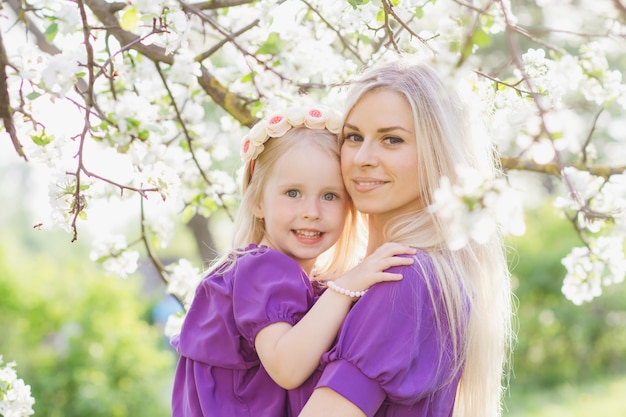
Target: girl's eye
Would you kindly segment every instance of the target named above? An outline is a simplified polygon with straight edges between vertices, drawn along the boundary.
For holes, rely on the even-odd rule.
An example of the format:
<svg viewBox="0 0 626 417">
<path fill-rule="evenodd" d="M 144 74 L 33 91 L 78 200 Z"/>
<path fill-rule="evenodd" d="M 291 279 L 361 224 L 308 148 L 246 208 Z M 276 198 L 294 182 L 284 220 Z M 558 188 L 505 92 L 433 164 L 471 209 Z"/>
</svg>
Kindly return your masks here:
<svg viewBox="0 0 626 417">
<path fill-rule="evenodd" d="M 337 194 L 333 193 L 326 193 L 325 195 L 324 193 L 323 199 L 326 201 L 333 201 L 339 198 Z"/>
<path fill-rule="evenodd" d="M 398 137 L 393 136 L 389 136 L 389 137 L 384 138 L 384 141 L 389 144 L 392 145 L 402 143 L 404 142 L 404 140 Z"/>
<path fill-rule="evenodd" d="M 286 193 L 287 196 L 293 198 L 297 198 L 300 194 L 301 193 L 297 190 L 293 189 L 292 190 L 288 190 Z"/>
</svg>

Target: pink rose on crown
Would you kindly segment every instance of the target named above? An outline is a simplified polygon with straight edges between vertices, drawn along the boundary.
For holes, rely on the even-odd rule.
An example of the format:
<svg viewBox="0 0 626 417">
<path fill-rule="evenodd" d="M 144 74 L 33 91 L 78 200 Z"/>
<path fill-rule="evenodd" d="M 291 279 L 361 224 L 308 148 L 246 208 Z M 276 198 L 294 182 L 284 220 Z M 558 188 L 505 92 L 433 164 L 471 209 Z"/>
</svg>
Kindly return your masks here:
<svg viewBox="0 0 626 417">
<path fill-rule="evenodd" d="M 305 118 L 304 122 L 305 126 L 311 129 L 324 129 L 326 122 L 326 112 L 319 108 L 312 108 L 305 114 Z"/>
<path fill-rule="evenodd" d="M 271 116 L 268 119 L 265 129 L 269 137 L 280 137 L 283 135 L 292 127 L 287 118 L 283 113 L 276 113 Z"/>
<path fill-rule="evenodd" d="M 328 113 L 326 123 L 326 129 L 332 133 L 337 134 L 341 131 L 342 123 L 342 115 L 338 111 L 331 109 Z"/>
<path fill-rule="evenodd" d="M 260 153 L 264 150 L 264 145 L 255 146 L 253 142 L 249 136 L 245 136 L 240 149 L 240 155 L 244 163 L 249 163 L 248 162 L 257 158 Z"/>
</svg>

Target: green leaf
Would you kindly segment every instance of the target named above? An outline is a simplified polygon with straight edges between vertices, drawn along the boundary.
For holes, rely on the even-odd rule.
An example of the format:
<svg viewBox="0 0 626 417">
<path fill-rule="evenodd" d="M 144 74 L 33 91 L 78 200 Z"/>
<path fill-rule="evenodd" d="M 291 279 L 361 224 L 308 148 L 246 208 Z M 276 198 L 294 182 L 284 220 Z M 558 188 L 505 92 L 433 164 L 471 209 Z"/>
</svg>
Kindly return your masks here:
<svg viewBox="0 0 626 417">
<path fill-rule="evenodd" d="M 385 11 L 382 9 L 380 9 L 377 14 L 376 18 L 377 22 L 384 22 L 385 18 Z"/>
<path fill-rule="evenodd" d="M 267 39 L 259 48 L 256 52 L 256 54 L 264 55 L 275 55 L 279 52 L 281 47 L 283 43 L 280 39 L 277 33 L 273 32 L 269 34 Z"/>
<path fill-rule="evenodd" d="M 141 125 L 141 121 L 133 118 L 127 117 L 125 120 L 128 126 L 136 128 L 140 126 Z"/>
<path fill-rule="evenodd" d="M 481 15 L 481 17 L 482 27 L 488 29 L 492 27 L 495 22 L 495 18 L 492 15 L 485 14 Z"/>
<path fill-rule="evenodd" d="M 49 42 L 53 42 L 53 41 L 58 33 L 58 26 L 56 22 L 53 22 L 46 30 L 44 35 L 45 35 L 46 40 Z"/>
<path fill-rule="evenodd" d="M 194 207 L 190 205 L 188 205 L 183 209 L 182 216 L 182 220 L 185 224 L 189 222 L 191 219 L 196 213 L 196 211 Z"/>
<path fill-rule="evenodd" d="M 137 28 L 137 24 L 138 18 L 137 9 L 134 7 L 128 7 L 124 12 L 121 17 L 120 22 L 120 27 L 125 30 L 131 31 Z"/>
<path fill-rule="evenodd" d="M 46 133 L 47 132 L 43 131 L 41 133 L 37 134 L 33 134 L 31 135 L 31 139 L 36 145 L 41 146 L 45 146 L 47 145 L 54 140 L 54 136 L 46 134 Z"/>
<path fill-rule="evenodd" d="M 365 45 L 369 45 L 372 43 L 372 39 L 368 36 L 364 34 L 359 34 L 359 36 L 358 37 L 360 42 L 361 42 Z"/>
<path fill-rule="evenodd" d="M 150 132 L 149 131 L 144 129 L 145 130 L 141 130 L 138 135 L 139 139 L 143 141 L 147 140 L 149 137 Z"/>
<path fill-rule="evenodd" d="M 352 9 L 357 9 L 357 7 L 365 4 L 369 3 L 369 0 L 347 0 L 349 4 L 354 8 Z"/>
<path fill-rule="evenodd" d="M 478 28 L 472 35 L 472 43 L 477 46 L 482 47 L 488 46 L 491 42 L 491 39 L 489 35 L 485 32 L 484 32 L 482 28 Z"/>
<path fill-rule="evenodd" d="M 96 258 L 96 262 L 100 264 L 104 263 L 105 261 L 111 257 L 110 255 L 106 255 L 101 257 L 97 259 Z"/>
</svg>

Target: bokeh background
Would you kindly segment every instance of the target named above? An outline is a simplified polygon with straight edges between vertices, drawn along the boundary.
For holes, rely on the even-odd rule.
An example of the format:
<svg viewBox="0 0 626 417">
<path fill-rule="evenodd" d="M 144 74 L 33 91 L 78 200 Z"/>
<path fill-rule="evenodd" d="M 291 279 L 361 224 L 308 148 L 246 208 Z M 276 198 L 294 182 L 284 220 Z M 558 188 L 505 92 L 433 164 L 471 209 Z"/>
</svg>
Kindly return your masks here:
<svg viewBox="0 0 626 417">
<path fill-rule="evenodd" d="M 166 295 L 164 286 L 148 260 L 143 258 L 139 271 L 125 279 L 105 274 L 89 257 L 88 237 L 73 242 L 65 231 L 36 226 L 45 213 L 36 173 L 4 148 L 0 148 L 0 198 L 3 203 L 0 213 L 0 349 L 6 361 L 16 360 L 18 374 L 31 388 L 35 401 L 35 415 L 50 417 L 164 417 L 169 415 L 170 390 L 177 358 L 162 330 L 165 317 L 181 309 L 176 301 Z M 528 231 L 524 237 L 509 239 L 509 256 L 517 302 L 517 341 L 504 416 L 559 417 L 626 416 L 626 286 L 618 285 L 591 303 L 577 306 L 566 300 L 560 290 L 565 269 L 559 262 L 577 240 L 570 223 L 558 217 L 548 201 L 526 212 Z M 162 259 L 199 258 L 191 230 L 181 227 L 175 234 L 174 242 L 160 255 Z M 229 220 L 216 214 L 211 223 L 214 235 L 222 239 L 228 239 Z M 132 224 L 132 216 L 117 210 L 108 221 L 109 225 Z M 94 225 L 94 230 L 84 229 L 84 233 L 97 233 L 103 225 Z"/>
</svg>

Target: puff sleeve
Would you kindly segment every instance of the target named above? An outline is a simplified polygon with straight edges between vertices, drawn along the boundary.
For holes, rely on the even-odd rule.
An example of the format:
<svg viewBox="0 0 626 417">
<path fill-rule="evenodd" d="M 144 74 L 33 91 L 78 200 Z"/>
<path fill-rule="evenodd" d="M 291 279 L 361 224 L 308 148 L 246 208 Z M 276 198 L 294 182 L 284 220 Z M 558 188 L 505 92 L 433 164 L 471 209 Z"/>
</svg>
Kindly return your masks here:
<svg viewBox="0 0 626 417">
<path fill-rule="evenodd" d="M 250 345 L 254 347 L 254 339 L 259 331 L 270 324 L 278 322 L 286 322 L 293 325 L 299 321 L 313 304 L 315 300 L 312 286 L 306 274 L 295 260 L 277 250 L 267 249 L 246 255 L 237 263 L 233 285 L 233 311 L 237 328 Z"/>
<path fill-rule="evenodd" d="M 329 387 L 356 405 L 368 416 L 374 416 L 384 402 L 410 407 L 429 396 L 445 383 L 444 379 L 450 377 L 449 372 L 439 372 L 443 369 L 452 369 L 445 361 L 447 356 L 441 354 L 446 347 L 446 341 L 442 340 L 436 327 L 435 312 L 427 284 L 434 273 L 430 259 L 425 253 L 418 253 L 415 264 L 408 266 L 393 267 L 390 272 L 403 273 L 403 280 L 396 282 L 385 282 L 374 285 L 355 305 L 348 315 L 340 332 L 337 344 L 322 357 L 323 374 L 316 387 Z M 434 287 L 435 301 L 440 292 Z"/>
</svg>

